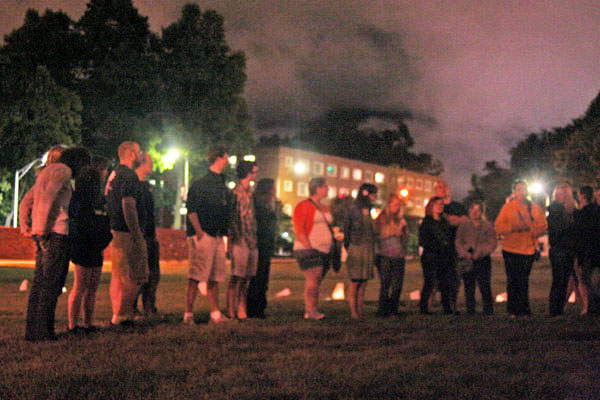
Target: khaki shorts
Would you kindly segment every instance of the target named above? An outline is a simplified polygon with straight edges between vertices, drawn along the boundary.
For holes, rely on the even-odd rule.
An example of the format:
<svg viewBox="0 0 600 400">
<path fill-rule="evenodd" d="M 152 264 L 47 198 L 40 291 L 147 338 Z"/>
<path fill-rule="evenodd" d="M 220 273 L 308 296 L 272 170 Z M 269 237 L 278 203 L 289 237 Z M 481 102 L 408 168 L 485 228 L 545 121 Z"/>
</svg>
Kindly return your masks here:
<svg viewBox="0 0 600 400">
<path fill-rule="evenodd" d="M 258 248 L 250 249 L 245 241 L 241 240 L 239 244 L 232 245 L 231 258 L 231 275 L 244 278 L 256 276 L 258 261 Z"/>
<path fill-rule="evenodd" d="M 189 269 L 188 278 L 200 282 L 205 282 L 209 281 L 216 282 L 221 282 L 225 281 L 226 273 L 226 261 L 224 244 L 222 236 L 213 237 L 207 234 L 204 234 L 197 249 L 193 237 L 187 237 L 189 260 Z"/>
<path fill-rule="evenodd" d="M 111 231 L 113 236 L 112 243 L 112 274 L 116 275 L 123 284 L 132 283 L 140 285 L 147 282 L 149 274 L 148 263 L 148 258 L 146 244 L 144 240 L 140 242 L 141 247 L 135 244 L 132 236 L 129 232 Z"/>
</svg>

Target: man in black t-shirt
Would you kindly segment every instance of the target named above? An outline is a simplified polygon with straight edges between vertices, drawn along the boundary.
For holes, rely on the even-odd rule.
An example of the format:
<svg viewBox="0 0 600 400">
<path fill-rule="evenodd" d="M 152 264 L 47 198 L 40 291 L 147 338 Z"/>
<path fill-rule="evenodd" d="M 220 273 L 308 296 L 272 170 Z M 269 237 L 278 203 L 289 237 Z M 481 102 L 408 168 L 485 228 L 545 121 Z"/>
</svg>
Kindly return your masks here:
<svg viewBox="0 0 600 400">
<path fill-rule="evenodd" d="M 157 289 L 160 279 L 160 269 L 159 244 L 156 238 L 156 229 L 154 213 L 154 201 L 152 191 L 152 187 L 146 179 L 153 173 L 153 162 L 151 156 L 145 153 L 139 166 L 135 171 L 139 179 L 141 187 L 141 197 L 140 206 L 144 213 L 144 225 L 141 227 L 147 248 L 149 274 L 148 281 L 142 285 L 134 303 L 134 312 L 137 312 L 137 306 L 138 300 L 141 294 L 143 309 L 145 314 L 157 314 L 156 301 L 156 295 Z"/>
<path fill-rule="evenodd" d="M 453 310 L 458 314 L 456 306 L 458 293 L 460 286 L 460 278 L 457 273 L 456 266 L 457 254 L 455 244 L 456 233 L 460 224 L 468 220 L 467 211 L 463 204 L 451 200 L 451 191 L 446 182 L 441 180 L 436 183 L 434 190 L 436 196 L 441 197 L 444 201 L 444 217 L 450 225 L 450 240 L 452 249 L 455 256 L 452 259 L 452 263 L 449 267 L 451 271 L 449 275 L 451 280 L 449 283 L 451 288 L 450 293 L 450 298 Z"/>
<path fill-rule="evenodd" d="M 138 178 L 134 171 L 139 165 L 143 155 L 138 144 L 134 142 L 127 141 L 120 144 L 118 152 L 120 163 L 112 174 L 107 184 L 107 200 L 111 229 L 113 235 L 112 248 L 112 271 L 110 287 L 110 294 L 113 314 L 111 321 L 112 325 L 131 324 L 133 320 L 133 305 L 141 285 L 148 281 L 148 260 L 146 243 L 141 229 L 144 225 L 145 211 L 143 207 L 141 186 Z"/>
<path fill-rule="evenodd" d="M 188 210 L 187 219 L 187 240 L 189 251 L 190 265 L 189 270 L 185 312 L 183 323 L 193 325 L 193 306 L 200 282 L 207 282 L 207 295 L 210 305 L 211 322 L 216 323 L 230 321 L 227 317 L 220 312 L 218 297 L 218 284 L 226 279 L 225 252 L 223 237 L 228 234 L 232 204 L 232 194 L 225 184 L 225 179 L 222 173 L 228 163 L 228 152 L 223 146 L 214 146 L 209 149 L 207 157 L 210 167 L 208 173 L 203 177 L 193 182 L 188 194 L 186 205 Z"/>
</svg>

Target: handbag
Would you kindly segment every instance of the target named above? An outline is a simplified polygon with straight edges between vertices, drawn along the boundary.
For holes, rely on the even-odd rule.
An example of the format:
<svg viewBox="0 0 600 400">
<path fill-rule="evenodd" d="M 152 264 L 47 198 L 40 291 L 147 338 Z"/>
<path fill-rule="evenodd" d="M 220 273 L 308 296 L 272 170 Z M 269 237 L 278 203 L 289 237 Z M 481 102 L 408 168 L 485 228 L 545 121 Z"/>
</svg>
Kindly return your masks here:
<svg viewBox="0 0 600 400">
<path fill-rule="evenodd" d="M 471 272 L 473 269 L 473 261 L 474 260 L 465 258 L 459 257 L 456 265 L 458 274 L 461 275 Z M 477 247 L 480 238 L 482 227 L 483 229 L 483 223 L 479 228 L 479 229 L 476 242 L 474 246 L 475 247 L 469 248 L 470 252 L 472 252 L 472 249 Z"/>
</svg>

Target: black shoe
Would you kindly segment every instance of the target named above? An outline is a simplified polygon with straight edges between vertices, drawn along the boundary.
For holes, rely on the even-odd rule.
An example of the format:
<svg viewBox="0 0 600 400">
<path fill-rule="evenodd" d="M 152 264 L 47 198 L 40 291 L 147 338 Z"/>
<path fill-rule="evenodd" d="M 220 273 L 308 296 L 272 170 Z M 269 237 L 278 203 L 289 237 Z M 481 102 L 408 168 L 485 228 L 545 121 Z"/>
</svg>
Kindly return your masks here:
<svg viewBox="0 0 600 400">
<path fill-rule="evenodd" d="M 72 335 L 79 335 L 85 333 L 86 333 L 85 328 L 84 328 L 80 326 L 77 326 L 73 328 L 68 330 L 67 333 L 67 334 Z"/>
<path fill-rule="evenodd" d="M 83 328 L 85 333 L 88 334 L 95 333 L 100 331 L 100 328 L 94 325 L 89 325 L 91 326 L 85 327 Z"/>
</svg>

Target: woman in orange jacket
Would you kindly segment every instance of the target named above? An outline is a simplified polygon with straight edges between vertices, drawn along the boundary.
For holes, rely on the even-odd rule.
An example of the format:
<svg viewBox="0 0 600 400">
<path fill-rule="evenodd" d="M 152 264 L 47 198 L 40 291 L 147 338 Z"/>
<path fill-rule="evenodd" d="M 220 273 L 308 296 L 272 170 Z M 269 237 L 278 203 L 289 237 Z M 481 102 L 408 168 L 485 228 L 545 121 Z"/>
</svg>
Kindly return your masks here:
<svg viewBox="0 0 600 400">
<path fill-rule="evenodd" d="M 502 252 L 505 264 L 507 279 L 507 310 L 512 319 L 520 315 L 530 315 L 529 296 L 529 278 L 534 260 L 534 255 L 537 247 L 538 239 L 547 229 L 544 213 L 538 206 L 527 199 L 528 192 L 526 182 L 519 180 L 513 184 L 513 198 L 503 206 L 495 222 L 495 231 L 502 236 Z"/>
</svg>

